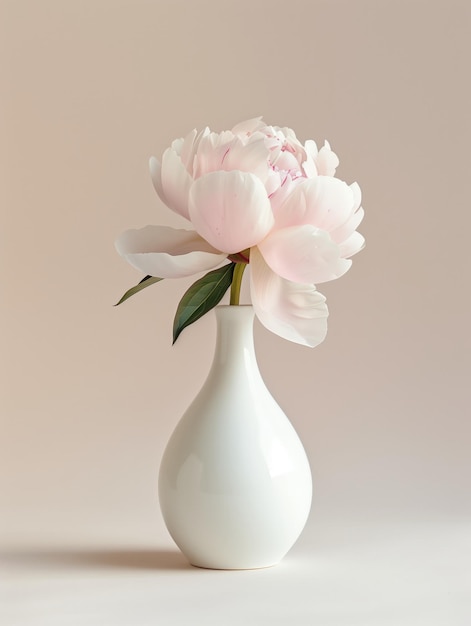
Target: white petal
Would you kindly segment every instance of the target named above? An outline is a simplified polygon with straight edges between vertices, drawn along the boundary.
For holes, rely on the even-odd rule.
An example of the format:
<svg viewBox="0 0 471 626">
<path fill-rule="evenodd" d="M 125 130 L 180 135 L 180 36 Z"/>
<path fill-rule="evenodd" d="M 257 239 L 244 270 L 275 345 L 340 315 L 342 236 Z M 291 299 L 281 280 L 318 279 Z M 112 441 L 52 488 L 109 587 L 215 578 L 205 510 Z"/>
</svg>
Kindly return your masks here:
<svg viewBox="0 0 471 626">
<path fill-rule="evenodd" d="M 188 209 L 188 193 L 193 180 L 186 169 L 180 157 L 174 148 L 170 147 L 164 153 L 162 158 L 161 177 L 161 182 L 163 193 L 167 206 L 189 220 Z"/>
<path fill-rule="evenodd" d="M 340 244 L 349 238 L 359 225 L 363 219 L 364 215 L 364 211 L 361 206 L 345 223 L 332 231 L 330 233 L 331 238 L 337 243 Z"/>
<path fill-rule="evenodd" d="M 318 154 L 315 159 L 316 166 L 318 171 L 319 175 L 330 176 L 334 177 L 337 168 L 339 164 L 339 160 L 337 155 L 331 150 L 329 143 L 325 140 L 325 145 L 320 149 Z"/>
<path fill-rule="evenodd" d="M 306 177 L 309 178 L 313 178 L 318 175 L 317 168 L 314 160 L 310 154 L 306 150 L 306 160 L 302 164 L 302 168 Z"/>
<path fill-rule="evenodd" d="M 270 230 L 274 221 L 270 203 L 264 186 L 260 180 L 252 174 L 236 171 L 227 172 L 221 171 L 208 174 L 196 180 L 193 184 L 190 191 L 190 218 L 197 232 L 215 248 L 229 254 L 238 252 L 257 244 Z"/>
<path fill-rule="evenodd" d="M 311 140 L 307 140 L 304 145 L 304 148 L 307 158 L 305 163 L 303 163 L 303 167 L 305 174 L 308 178 L 313 178 L 319 174 L 316 164 L 316 159 L 318 155 L 318 149 L 315 141 Z"/>
<path fill-rule="evenodd" d="M 153 185 L 155 190 L 163 202 L 168 206 L 168 201 L 166 200 L 165 195 L 163 191 L 161 177 L 161 165 L 159 161 L 153 156 L 149 159 L 149 168 Z"/>
<path fill-rule="evenodd" d="M 194 146 L 195 140 L 197 136 L 197 130 L 193 129 L 184 139 L 182 143 L 177 152 L 185 168 L 191 176 L 193 172 L 192 171 L 192 162 L 194 154 Z"/>
<path fill-rule="evenodd" d="M 330 237 L 328 233 L 308 224 L 295 226 L 275 231 L 269 234 L 259 245 L 259 249 L 267 263 L 273 271 L 288 280 L 301 283 L 319 283 L 333 280 L 343 275 L 351 267 L 351 261 L 341 258 L 341 252 L 339 247 Z"/>
<path fill-rule="evenodd" d="M 235 134 L 244 135 L 249 134 L 255 131 L 264 127 L 265 125 L 262 120 L 262 116 L 250 119 L 237 124 L 237 125 L 232 128 L 232 132 Z"/>
<path fill-rule="evenodd" d="M 317 157 L 318 153 L 318 149 L 316 144 L 314 140 L 307 140 L 304 145 L 305 152 L 314 160 L 316 156 Z"/>
<path fill-rule="evenodd" d="M 281 127 L 275 126 L 274 129 L 278 135 L 282 137 L 287 139 L 291 145 L 298 144 L 298 146 L 303 147 L 297 138 L 294 130 L 288 127 Z"/>
<path fill-rule="evenodd" d="M 362 195 L 360 186 L 359 186 L 357 182 L 355 182 L 350 185 L 350 189 L 352 190 L 354 201 L 353 207 L 353 211 L 357 211 L 361 204 Z"/>
<path fill-rule="evenodd" d="M 318 292 L 314 286 L 290 282 L 272 272 L 257 249 L 251 249 L 250 266 L 251 297 L 255 312 L 261 323 L 269 330 L 290 341 L 314 348 L 323 341 L 326 335 L 328 311 L 324 296 Z"/>
<path fill-rule="evenodd" d="M 343 258 L 348 258 L 352 256 L 357 253 L 364 248 L 365 244 L 365 240 L 363 236 L 359 233 L 355 231 L 343 242 L 339 246 L 340 252 Z"/>
<path fill-rule="evenodd" d="M 162 226 L 148 226 L 141 229 L 125 231 L 118 239 L 115 244 L 118 253 L 137 269 L 148 275 L 164 278 L 180 278 L 211 269 L 220 264 L 227 256 L 216 251 L 194 231 L 173 228 Z"/>
</svg>

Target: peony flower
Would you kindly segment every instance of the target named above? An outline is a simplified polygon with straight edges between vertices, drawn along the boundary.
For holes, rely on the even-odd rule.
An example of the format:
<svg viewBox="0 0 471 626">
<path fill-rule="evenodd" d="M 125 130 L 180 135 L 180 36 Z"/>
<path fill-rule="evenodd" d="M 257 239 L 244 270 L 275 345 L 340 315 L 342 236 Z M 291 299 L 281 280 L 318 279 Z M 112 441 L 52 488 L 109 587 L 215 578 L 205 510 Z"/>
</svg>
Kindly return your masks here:
<svg viewBox="0 0 471 626">
<path fill-rule="evenodd" d="M 316 284 L 336 279 L 347 272 L 352 262 L 350 258 L 364 247 L 364 238 L 356 230 L 363 217 L 360 188 L 356 182 L 350 185 L 334 176 L 339 160 L 326 141 L 320 151 L 311 139 L 301 144 L 292 129 L 267 126 L 260 117 L 236 125 L 230 132 L 214 133 L 207 128 L 198 133 L 195 129 L 184 138 L 175 140 L 164 153 L 160 163 L 154 156 L 150 160 L 150 171 L 155 190 L 165 204 L 188 221 L 192 228 L 187 230 L 156 226 L 126 232 L 115 242 L 119 255 L 148 276 L 132 292 L 144 287 L 147 278 L 180 278 L 213 269 L 205 282 L 220 276 L 213 271 L 225 263 L 220 270 L 226 277 L 226 282 L 204 309 L 203 313 L 219 302 L 227 288 L 227 280 L 232 281 L 231 304 L 238 304 L 238 291 L 243 270 L 249 266 L 251 299 L 257 318 L 271 331 L 291 341 L 313 347 L 325 339 L 328 312 L 324 296 L 317 291 Z"/>
</svg>

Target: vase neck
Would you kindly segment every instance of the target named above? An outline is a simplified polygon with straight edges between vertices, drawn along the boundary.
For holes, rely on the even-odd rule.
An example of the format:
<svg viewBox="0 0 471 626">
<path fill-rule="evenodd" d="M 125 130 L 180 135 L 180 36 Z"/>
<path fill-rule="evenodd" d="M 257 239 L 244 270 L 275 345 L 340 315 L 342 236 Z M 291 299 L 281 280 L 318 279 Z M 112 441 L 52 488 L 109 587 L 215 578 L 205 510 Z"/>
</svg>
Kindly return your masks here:
<svg viewBox="0 0 471 626">
<path fill-rule="evenodd" d="M 215 308 L 217 323 L 217 339 L 213 367 L 217 368 L 232 367 L 238 363 L 243 364 L 251 363 L 256 368 L 256 362 L 254 349 L 253 328 L 254 312 L 252 306 L 219 306 Z"/>
</svg>

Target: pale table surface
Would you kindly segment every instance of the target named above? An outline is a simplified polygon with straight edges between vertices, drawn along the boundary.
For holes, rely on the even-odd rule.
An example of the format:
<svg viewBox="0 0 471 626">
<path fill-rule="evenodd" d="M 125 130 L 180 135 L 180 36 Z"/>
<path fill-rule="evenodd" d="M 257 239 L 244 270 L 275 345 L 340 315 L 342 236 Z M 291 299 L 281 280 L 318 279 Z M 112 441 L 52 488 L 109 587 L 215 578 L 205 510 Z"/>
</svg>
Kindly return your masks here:
<svg viewBox="0 0 471 626">
<path fill-rule="evenodd" d="M 163 626 L 195 625 L 222 626 L 273 624 L 327 626 L 471 626 L 471 526 L 465 521 L 355 522 L 339 520 L 334 524 L 311 521 L 300 540 L 280 565 L 269 569 L 246 571 L 213 571 L 190 567 L 166 535 L 156 538 L 130 536 L 105 540 L 101 537 L 38 538 L 20 541 L 10 538 L 1 555 L 0 625 L 5 626 Z"/>
</svg>

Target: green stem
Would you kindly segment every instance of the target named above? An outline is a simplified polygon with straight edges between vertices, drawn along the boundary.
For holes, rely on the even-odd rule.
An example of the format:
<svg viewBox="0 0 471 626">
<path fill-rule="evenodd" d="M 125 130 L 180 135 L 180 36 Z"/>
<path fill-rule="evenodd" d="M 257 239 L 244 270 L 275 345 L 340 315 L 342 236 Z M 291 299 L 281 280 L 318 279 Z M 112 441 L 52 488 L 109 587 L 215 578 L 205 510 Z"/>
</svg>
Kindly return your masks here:
<svg viewBox="0 0 471 626">
<path fill-rule="evenodd" d="M 230 300 L 230 305 L 239 305 L 241 284 L 244 271 L 247 264 L 245 263 L 236 263 L 235 266 L 231 285 Z"/>
</svg>

